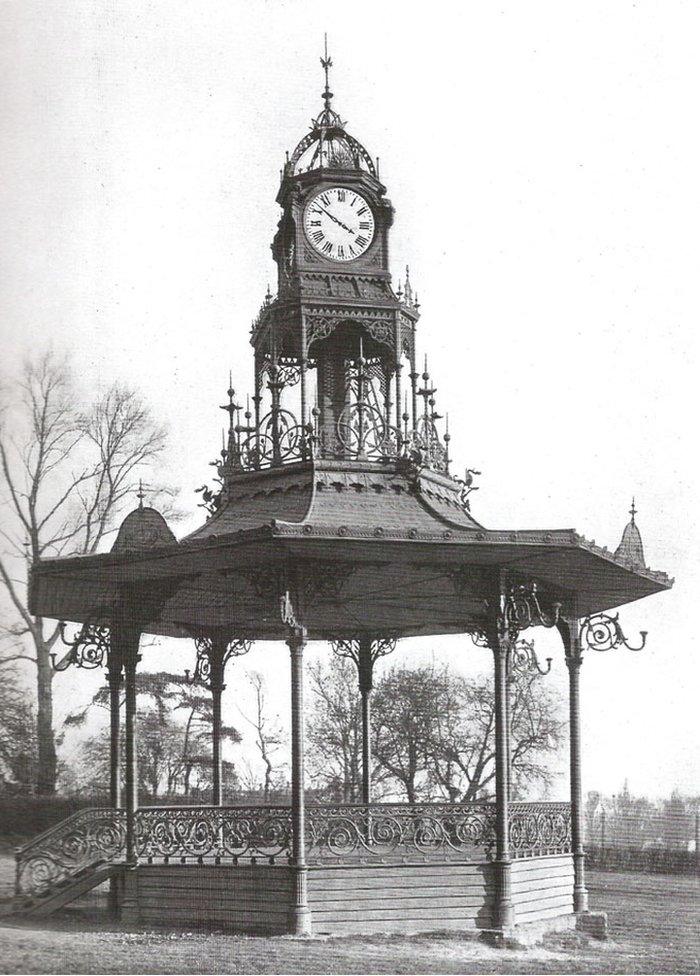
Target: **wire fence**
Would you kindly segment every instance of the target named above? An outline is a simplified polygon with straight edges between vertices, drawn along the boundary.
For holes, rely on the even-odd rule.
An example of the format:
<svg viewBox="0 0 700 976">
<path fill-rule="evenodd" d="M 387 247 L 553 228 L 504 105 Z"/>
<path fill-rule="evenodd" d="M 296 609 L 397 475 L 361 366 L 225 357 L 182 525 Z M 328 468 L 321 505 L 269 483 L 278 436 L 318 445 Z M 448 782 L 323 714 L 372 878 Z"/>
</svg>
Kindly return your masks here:
<svg viewBox="0 0 700 976">
<path fill-rule="evenodd" d="M 588 866 L 605 870 L 626 870 L 656 873 L 672 873 L 689 874 L 700 873 L 700 812 L 673 813 L 649 812 L 632 813 L 600 808 L 587 816 L 585 823 L 586 832 L 585 843 Z"/>
</svg>

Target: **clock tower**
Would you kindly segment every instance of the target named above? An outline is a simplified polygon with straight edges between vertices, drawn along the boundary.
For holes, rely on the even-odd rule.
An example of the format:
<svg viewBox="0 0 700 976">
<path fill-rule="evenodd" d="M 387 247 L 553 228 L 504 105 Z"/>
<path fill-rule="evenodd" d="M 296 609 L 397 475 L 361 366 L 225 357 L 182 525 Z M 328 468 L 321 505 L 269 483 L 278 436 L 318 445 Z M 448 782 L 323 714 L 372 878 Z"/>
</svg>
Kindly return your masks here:
<svg viewBox="0 0 700 976">
<path fill-rule="evenodd" d="M 379 176 L 378 163 L 348 131 L 333 106 L 328 74 L 333 62 L 327 54 L 320 60 L 325 74 L 323 108 L 283 166 L 277 200 L 283 211 L 271 248 L 277 267 L 277 296 L 268 295 L 253 328 L 251 339 L 255 352 L 255 428 L 258 442 L 259 460 L 284 461 L 286 453 L 299 454 L 301 442 L 313 439 L 315 456 L 351 460 L 381 460 L 398 454 L 405 437 L 413 436 L 419 425 L 415 335 L 419 306 L 407 275 L 404 287 L 393 291 L 389 266 L 389 238 L 394 212 Z M 298 408 L 293 415 L 281 407 L 281 390 L 299 385 Z M 270 391 L 270 409 L 265 412 L 266 389 Z"/>
</svg>

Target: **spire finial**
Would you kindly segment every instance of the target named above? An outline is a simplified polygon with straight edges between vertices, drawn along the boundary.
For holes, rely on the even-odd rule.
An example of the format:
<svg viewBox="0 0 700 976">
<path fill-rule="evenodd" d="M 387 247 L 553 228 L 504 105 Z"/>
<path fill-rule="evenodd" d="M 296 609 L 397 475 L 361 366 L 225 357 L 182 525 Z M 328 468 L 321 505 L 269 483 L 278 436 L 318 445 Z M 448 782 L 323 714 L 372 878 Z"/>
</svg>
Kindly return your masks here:
<svg viewBox="0 0 700 976">
<path fill-rule="evenodd" d="M 324 57 L 321 58 L 321 64 L 325 74 L 325 86 L 323 96 L 326 111 L 330 109 L 330 104 L 333 94 L 330 90 L 329 83 L 329 71 L 332 66 L 332 59 L 328 56 L 327 34 L 324 32 Z"/>
<path fill-rule="evenodd" d="M 139 506 L 138 504 L 139 509 L 143 509 L 143 501 L 145 496 L 145 492 L 143 486 L 142 479 L 139 479 L 139 487 L 136 493 L 137 497 L 139 500 Z"/>
<path fill-rule="evenodd" d="M 631 507 L 629 513 L 631 516 L 631 520 L 634 525 L 635 522 L 635 517 L 637 510 L 635 504 L 635 498 L 633 495 Z"/>
</svg>

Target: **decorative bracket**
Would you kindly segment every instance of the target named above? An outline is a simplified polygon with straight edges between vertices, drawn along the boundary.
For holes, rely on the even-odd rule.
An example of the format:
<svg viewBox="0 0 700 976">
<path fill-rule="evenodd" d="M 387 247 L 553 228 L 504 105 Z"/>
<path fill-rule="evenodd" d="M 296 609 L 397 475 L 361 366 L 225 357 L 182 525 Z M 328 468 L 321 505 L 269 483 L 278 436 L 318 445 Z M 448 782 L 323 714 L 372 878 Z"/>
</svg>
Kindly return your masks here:
<svg viewBox="0 0 700 976">
<path fill-rule="evenodd" d="M 223 677 L 227 663 L 230 659 L 247 654 L 251 650 L 252 642 L 244 639 L 233 639 L 224 644 L 209 636 L 197 636 L 195 640 L 196 651 L 197 655 L 195 669 L 191 677 L 189 669 L 185 670 L 186 681 L 190 684 L 200 683 L 210 690 L 217 686 L 223 689 Z"/>
<path fill-rule="evenodd" d="M 551 657 L 546 658 L 546 669 L 541 666 L 535 651 L 534 641 L 529 641 L 521 638 L 514 643 L 512 648 L 509 671 L 513 681 L 516 676 L 524 676 L 530 674 L 534 676 L 539 675 L 543 676 L 549 674 L 551 670 L 552 661 Z"/>
<path fill-rule="evenodd" d="M 625 635 L 619 622 L 619 614 L 611 615 L 603 613 L 598 613 L 585 618 L 581 625 L 580 638 L 585 647 L 596 652 L 603 652 L 623 646 L 629 650 L 637 652 L 645 648 L 648 631 L 640 630 L 641 643 L 638 647 L 631 645 Z"/>
<path fill-rule="evenodd" d="M 70 649 L 64 656 L 57 660 L 57 654 L 51 653 L 50 657 L 53 670 L 61 673 L 71 666 L 88 669 L 95 669 L 106 664 L 111 649 L 110 628 L 89 623 L 83 623 L 75 637 L 71 640 L 66 640 L 66 622 L 62 620 L 59 624 L 59 630 L 62 643 Z"/>
<path fill-rule="evenodd" d="M 352 660 L 357 667 L 361 691 L 371 692 L 373 681 L 373 670 L 376 663 L 380 658 L 389 655 L 395 650 L 398 639 L 396 635 L 382 635 L 374 638 L 365 640 L 358 638 L 331 640 L 331 647 L 336 656 Z"/>
<path fill-rule="evenodd" d="M 500 616 L 499 627 L 503 634 L 508 633 L 517 635 L 521 631 L 537 626 L 548 628 L 556 627 L 560 618 L 561 602 L 552 602 L 550 612 L 546 612 L 542 609 L 536 582 L 526 584 L 511 585 L 505 597 Z"/>
</svg>

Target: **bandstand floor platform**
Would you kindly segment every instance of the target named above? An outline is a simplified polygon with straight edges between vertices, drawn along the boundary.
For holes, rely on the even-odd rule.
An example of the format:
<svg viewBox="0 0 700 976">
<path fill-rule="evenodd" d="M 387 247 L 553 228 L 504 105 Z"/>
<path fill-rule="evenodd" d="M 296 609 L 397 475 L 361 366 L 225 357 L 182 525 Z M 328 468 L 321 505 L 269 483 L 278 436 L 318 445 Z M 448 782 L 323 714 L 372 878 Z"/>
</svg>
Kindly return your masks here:
<svg viewBox="0 0 700 976">
<path fill-rule="evenodd" d="M 493 867 L 488 863 L 421 863 L 310 865 L 308 869 L 308 898 L 313 934 L 431 931 L 491 928 L 493 921 Z M 294 868 L 283 864 L 253 864 L 224 865 L 204 864 L 142 864 L 136 869 L 135 898 L 139 923 L 201 927 L 280 934 L 288 932 L 294 892 Z M 516 924 L 543 920 L 573 913 L 573 862 L 570 853 L 518 860 L 512 864 L 512 892 Z"/>
</svg>

